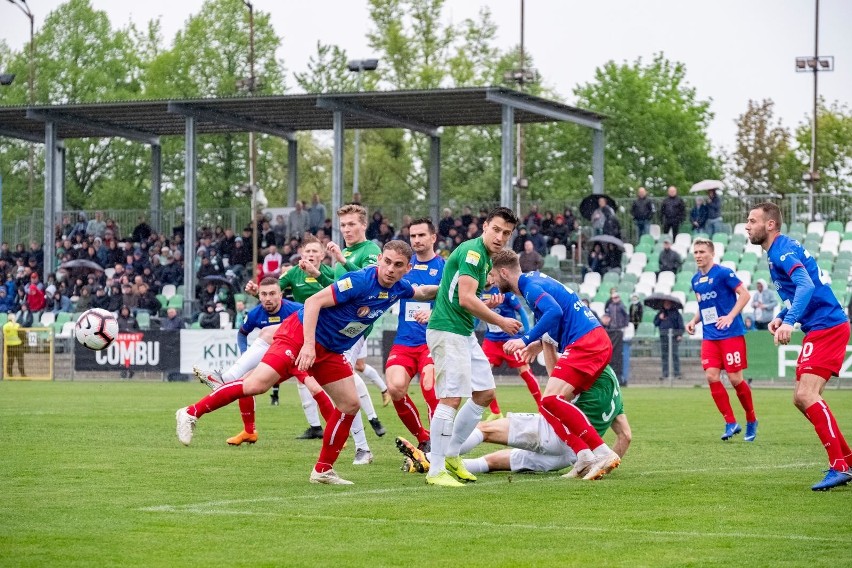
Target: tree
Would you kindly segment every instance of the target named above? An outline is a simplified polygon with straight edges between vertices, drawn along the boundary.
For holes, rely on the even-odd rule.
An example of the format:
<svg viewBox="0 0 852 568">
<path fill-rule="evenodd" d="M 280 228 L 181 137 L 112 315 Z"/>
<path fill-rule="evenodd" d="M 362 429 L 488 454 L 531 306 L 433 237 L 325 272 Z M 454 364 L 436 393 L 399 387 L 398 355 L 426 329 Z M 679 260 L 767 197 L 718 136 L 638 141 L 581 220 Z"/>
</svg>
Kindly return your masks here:
<svg viewBox="0 0 852 568">
<path fill-rule="evenodd" d="M 721 170 L 720 164 L 712 157 L 707 127 L 712 117 L 709 101 L 699 100 L 694 89 L 686 81 L 686 65 L 667 60 L 663 54 L 657 54 L 649 65 L 639 58 L 633 64 L 609 62 L 596 70 L 594 81 L 576 88 L 577 106 L 590 109 L 607 115 L 605 122 L 606 141 L 605 150 L 605 185 L 607 193 L 614 195 L 628 195 L 640 185 L 662 192 L 669 185 L 684 186 L 705 178 L 718 178 Z M 591 172 L 591 137 L 585 133 L 579 134 L 576 128 L 565 129 L 560 145 L 566 151 L 564 163 L 581 164 L 577 173 Z M 573 185 L 590 188 L 585 174 L 568 182 Z"/>
<path fill-rule="evenodd" d="M 791 158 L 790 132 L 774 119 L 774 103 L 770 98 L 759 102 L 749 100 L 746 112 L 739 116 L 737 121 L 736 149 L 730 157 L 727 175 L 728 186 L 740 194 L 762 194 L 795 192 L 801 189 L 801 174 Z"/>
<path fill-rule="evenodd" d="M 836 101 L 827 107 L 824 101 L 820 101 L 818 117 L 817 167 L 821 177 L 816 186 L 816 191 L 821 193 L 842 194 L 852 192 L 852 112 L 848 106 Z M 799 167 L 798 176 L 809 170 L 812 141 L 811 122 L 806 120 L 796 130 L 796 140 L 798 144 L 795 153 Z"/>
</svg>

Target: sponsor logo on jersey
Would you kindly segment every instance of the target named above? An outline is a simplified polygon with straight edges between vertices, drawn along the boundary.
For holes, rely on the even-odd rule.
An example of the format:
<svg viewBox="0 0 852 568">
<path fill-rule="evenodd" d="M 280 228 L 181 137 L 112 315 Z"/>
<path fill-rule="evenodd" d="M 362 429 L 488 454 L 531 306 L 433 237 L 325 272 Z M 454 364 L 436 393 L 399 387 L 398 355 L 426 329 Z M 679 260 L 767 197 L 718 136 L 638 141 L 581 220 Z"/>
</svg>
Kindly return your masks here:
<svg viewBox="0 0 852 568">
<path fill-rule="evenodd" d="M 348 290 L 352 289 L 353 285 L 351 281 L 351 278 L 347 277 L 337 282 L 337 285 L 340 292 L 344 292 Z"/>
<path fill-rule="evenodd" d="M 356 337 L 368 327 L 368 325 L 360 322 L 349 322 L 344 328 L 338 331 L 343 335 L 352 338 Z"/>
<path fill-rule="evenodd" d="M 701 301 L 705 301 L 710 299 L 714 299 L 718 296 L 717 295 L 716 291 L 711 291 L 699 295 L 699 300 Z"/>
<path fill-rule="evenodd" d="M 465 262 L 474 265 L 478 265 L 482 256 L 476 251 L 471 250 L 466 253 Z"/>
<path fill-rule="evenodd" d="M 412 268 L 415 270 L 426 270 L 428 269 L 428 265 L 424 264 L 417 264 Z"/>
<path fill-rule="evenodd" d="M 316 278 L 312 277 L 306 277 L 305 279 L 305 283 L 317 283 L 317 282 Z"/>
<path fill-rule="evenodd" d="M 708 284 L 712 284 L 713 283 L 713 279 L 711 278 L 709 282 L 708 283 Z"/>
<path fill-rule="evenodd" d="M 269 322 L 272 323 L 279 323 L 281 320 L 280 316 L 270 316 L 269 318 Z"/>
<path fill-rule="evenodd" d="M 701 283 L 705 283 L 708 281 L 708 277 L 706 276 L 702 276 L 704 277 L 699 278 L 698 282 Z"/>
<path fill-rule="evenodd" d="M 378 295 L 378 299 L 388 299 L 388 292 L 380 292 Z"/>
<path fill-rule="evenodd" d="M 367 317 L 370 312 L 370 308 L 366 306 L 363 306 L 358 308 L 357 313 L 358 317 L 362 318 Z"/>
</svg>

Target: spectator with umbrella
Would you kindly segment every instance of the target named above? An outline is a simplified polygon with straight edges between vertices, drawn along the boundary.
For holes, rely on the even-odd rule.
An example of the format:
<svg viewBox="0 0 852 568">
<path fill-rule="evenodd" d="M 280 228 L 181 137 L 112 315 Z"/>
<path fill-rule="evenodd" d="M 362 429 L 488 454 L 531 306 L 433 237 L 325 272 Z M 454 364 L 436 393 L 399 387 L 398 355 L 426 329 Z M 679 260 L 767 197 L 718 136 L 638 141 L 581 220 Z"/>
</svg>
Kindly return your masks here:
<svg viewBox="0 0 852 568">
<path fill-rule="evenodd" d="M 661 380 L 671 376 L 672 371 L 676 379 L 681 379 L 681 373 L 679 353 L 679 345 L 685 331 L 684 321 L 679 310 L 683 307 L 678 299 L 664 294 L 653 294 L 644 300 L 645 305 L 659 311 L 654 319 L 654 325 L 659 328 L 660 336 L 662 371 Z"/>
</svg>

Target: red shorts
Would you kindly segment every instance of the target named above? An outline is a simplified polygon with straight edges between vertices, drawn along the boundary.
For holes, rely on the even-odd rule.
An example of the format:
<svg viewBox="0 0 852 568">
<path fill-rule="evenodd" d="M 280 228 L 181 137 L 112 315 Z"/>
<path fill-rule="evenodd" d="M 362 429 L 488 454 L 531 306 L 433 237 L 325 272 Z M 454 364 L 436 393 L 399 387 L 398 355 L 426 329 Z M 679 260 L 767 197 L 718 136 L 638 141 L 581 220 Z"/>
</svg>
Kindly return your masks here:
<svg viewBox="0 0 852 568">
<path fill-rule="evenodd" d="M 505 353 L 503 349 L 504 341 L 496 341 L 485 339 L 482 344 L 483 351 L 491 365 L 496 368 L 505 362 L 509 368 L 516 369 L 524 366 L 526 363 L 516 358 L 514 354 L 510 355 Z"/>
<path fill-rule="evenodd" d="M 305 372 L 299 370 L 296 366 L 295 361 L 304 343 L 303 328 L 296 312 L 286 319 L 280 326 L 274 337 L 273 343 L 261 361 L 270 366 L 282 377 L 296 376 L 300 381 L 304 383 L 304 376 L 309 375 L 315 377 L 320 385 L 328 384 L 352 376 L 354 372 L 345 357 L 341 354 L 328 351 L 320 344 L 316 343 L 316 358 L 314 364 Z"/>
<path fill-rule="evenodd" d="M 802 374 L 815 374 L 827 381 L 833 376 L 838 376 L 843 364 L 846 354 L 846 348 L 850 338 L 850 327 L 848 323 L 843 323 L 827 329 L 814 330 L 806 334 L 803 340 L 802 349 L 797 361 L 796 378 L 798 382 Z"/>
<path fill-rule="evenodd" d="M 590 388 L 610 362 L 613 350 L 611 342 L 607 333 L 602 327 L 598 327 L 566 347 L 566 348 L 557 361 L 551 376 L 564 381 L 573 386 L 576 393 L 584 392 Z"/>
<path fill-rule="evenodd" d="M 726 372 L 731 373 L 742 371 L 748 367 L 746 347 L 744 336 L 738 336 L 724 339 L 714 340 L 703 340 L 701 346 L 701 358 L 703 369 L 724 369 Z"/>
<path fill-rule="evenodd" d="M 422 374 L 424 368 L 429 365 L 434 365 L 428 346 L 426 344 L 414 347 L 394 344 L 391 349 L 386 362 L 386 370 L 392 366 L 402 366 L 409 378 L 413 378 L 416 374 Z"/>
</svg>

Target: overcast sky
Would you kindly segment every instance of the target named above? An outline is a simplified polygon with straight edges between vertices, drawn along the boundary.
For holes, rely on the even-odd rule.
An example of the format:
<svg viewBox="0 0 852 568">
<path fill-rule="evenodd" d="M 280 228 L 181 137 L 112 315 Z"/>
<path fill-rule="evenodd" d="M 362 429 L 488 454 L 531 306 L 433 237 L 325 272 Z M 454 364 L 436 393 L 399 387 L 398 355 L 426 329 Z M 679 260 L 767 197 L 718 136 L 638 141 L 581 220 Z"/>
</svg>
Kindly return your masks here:
<svg viewBox="0 0 852 568">
<path fill-rule="evenodd" d="M 712 99 L 711 110 L 716 114 L 709 133 L 714 145 L 732 147 L 735 137 L 734 119 L 745 110 L 748 99 L 772 98 L 785 125 L 792 128 L 811 114 L 813 90 L 812 74 L 795 73 L 794 57 L 813 55 L 815 0 L 717 0 L 710 2 L 675 0 L 526 0 L 526 46 L 545 82 L 573 105 L 573 86 L 593 80 L 595 68 L 609 60 L 632 61 L 641 56 L 647 60 L 660 50 L 670 59 L 687 64 L 687 78 L 702 99 Z M 370 57 L 365 37 L 369 24 L 366 0 L 316 0 L 310 1 L 254 0 L 255 9 L 270 13 L 274 28 L 283 41 L 278 53 L 288 70 L 288 86 L 296 85 L 291 73 L 304 70 L 318 40 L 339 45 L 352 57 Z M 821 0 L 820 5 L 820 55 L 835 55 L 836 71 L 820 74 L 820 94 L 828 100 L 849 103 L 852 96 L 852 6 L 851 0 Z M 161 17 L 163 35 L 169 43 L 191 14 L 198 12 L 203 0 L 147 0 L 140 2 L 90 0 L 95 9 L 105 10 L 116 27 L 132 20 L 142 27 L 149 19 Z M 506 49 L 520 42 L 520 0 L 446 0 L 445 17 L 454 23 L 475 15 L 481 6 L 488 6 L 497 25 L 499 47 Z M 29 34 L 26 18 L 9 2 L 0 2 L 0 35 L 15 49 L 23 49 Z M 28 0 L 39 28 L 47 14 L 62 3 L 58 0 Z"/>
</svg>

